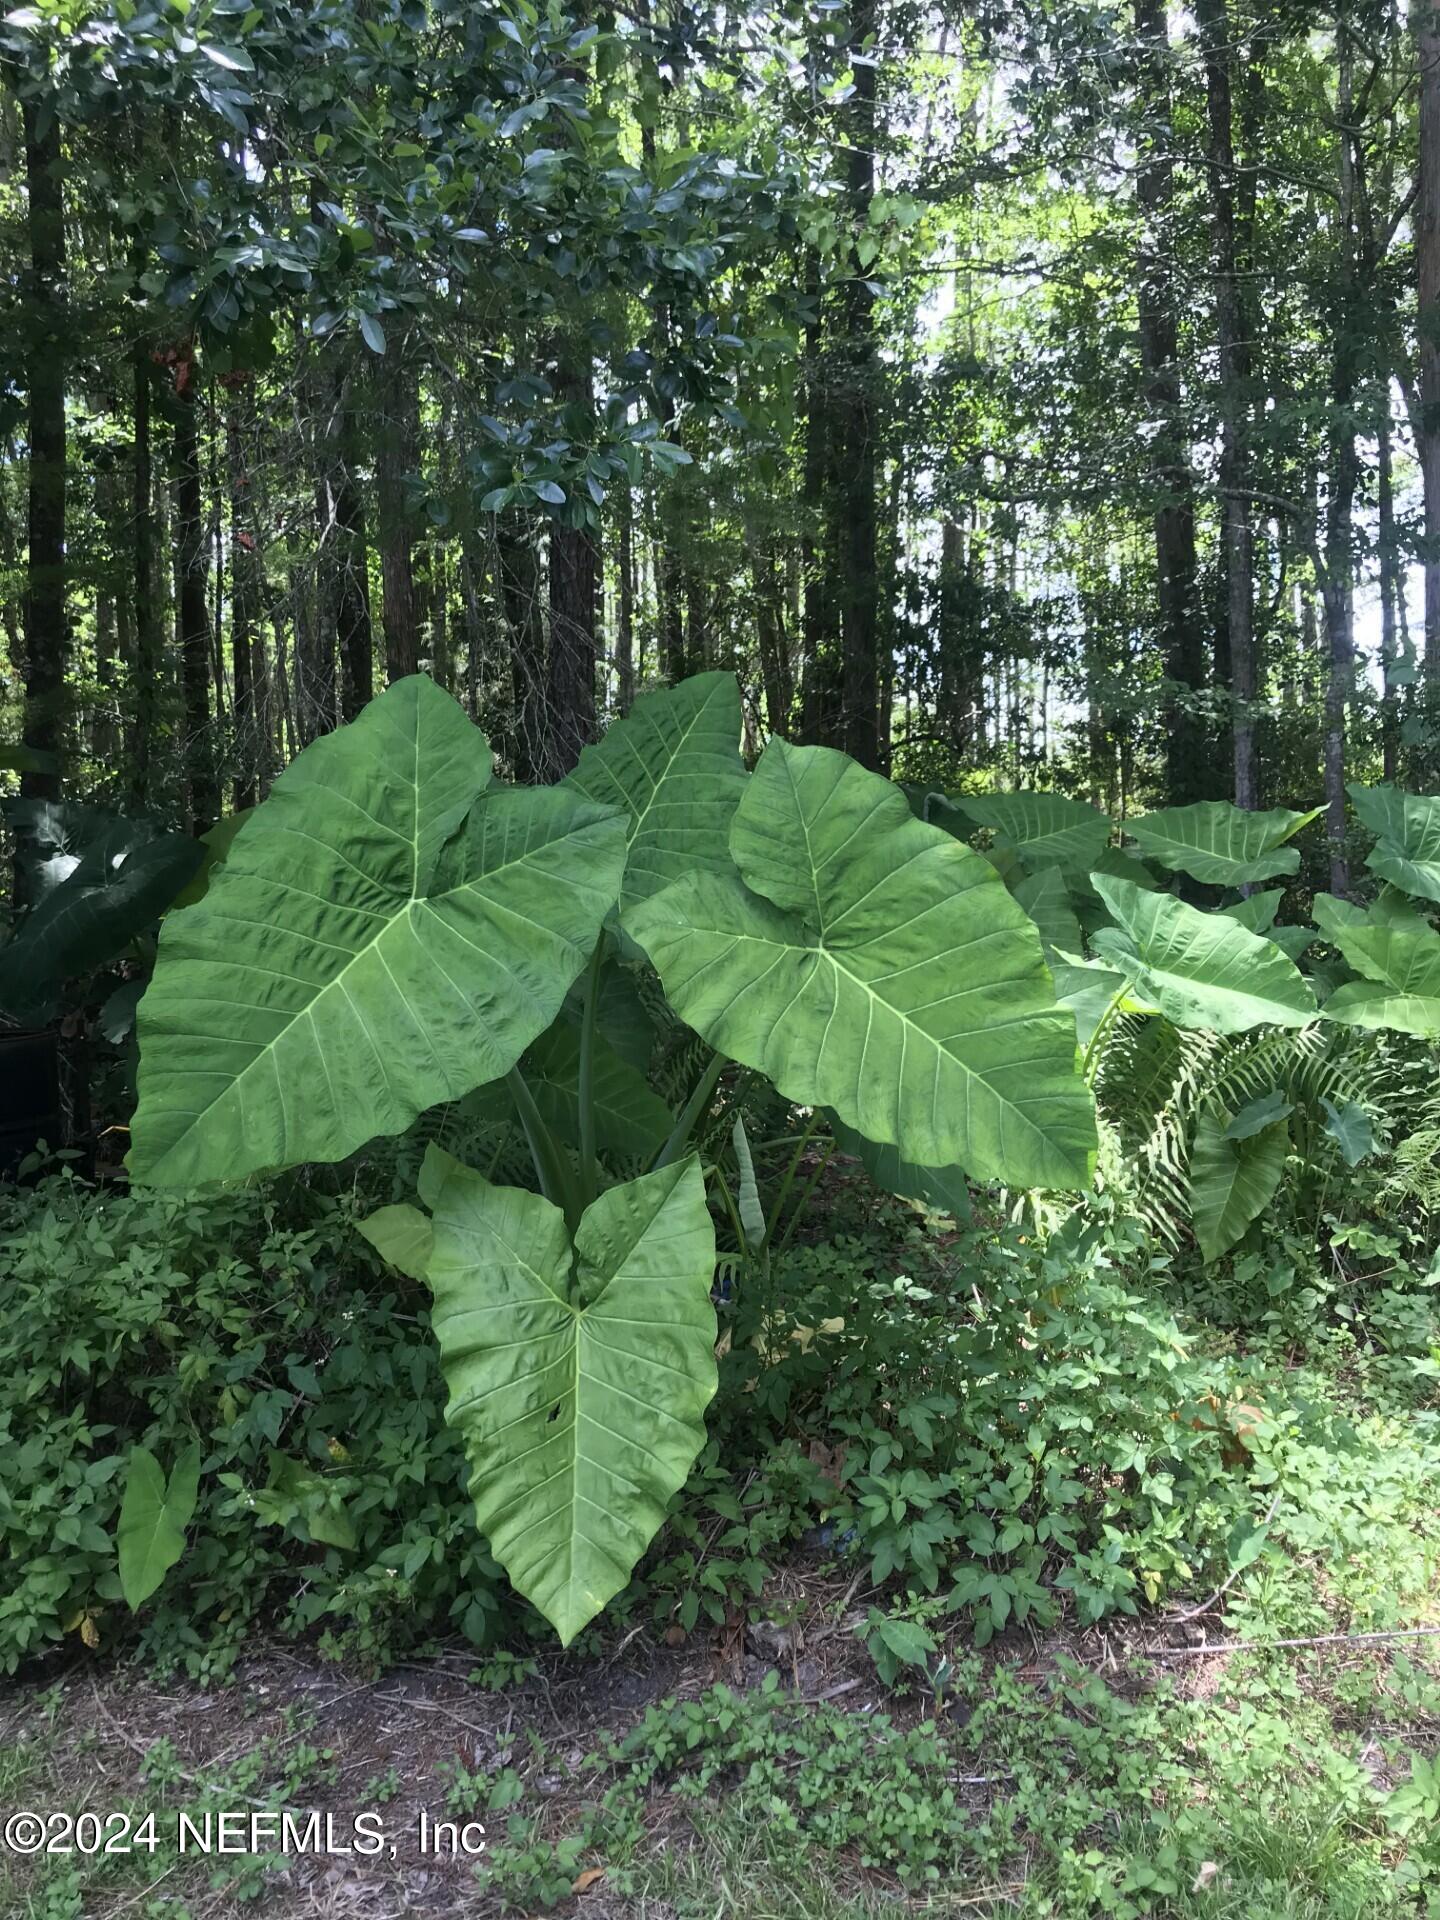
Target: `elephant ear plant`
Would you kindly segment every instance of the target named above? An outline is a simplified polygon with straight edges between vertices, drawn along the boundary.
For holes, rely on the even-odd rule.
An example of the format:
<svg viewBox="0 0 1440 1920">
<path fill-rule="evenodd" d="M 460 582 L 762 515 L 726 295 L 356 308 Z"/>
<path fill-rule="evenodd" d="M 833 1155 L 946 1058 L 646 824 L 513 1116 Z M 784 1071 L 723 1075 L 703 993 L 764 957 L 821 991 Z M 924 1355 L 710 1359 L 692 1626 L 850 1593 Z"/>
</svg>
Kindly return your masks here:
<svg viewBox="0 0 1440 1920">
<path fill-rule="evenodd" d="M 477 1520 L 511 1579 L 569 1642 L 626 1583 L 704 1442 L 703 1415 L 715 1389 L 714 1236 L 694 1134 L 730 1061 L 768 1077 L 783 1100 L 832 1113 L 885 1160 L 963 1188 L 962 1178 L 1081 1189 L 1091 1176 L 1096 1132 L 1069 1011 L 1057 1005 L 1037 931 L 986 860 L 944 831 L 913 818 L 901 791 L 834 751 L 771 742 L 751 776 L 741 763 L 739 690 L 731 677 L 710 673 L 641 700 L 556 788 L 513 789 L 493 783 L 490 746 L 451 698 L 423 676 L 395 683 L 351 724 L 309 746 L 277 781 L 197 903 L 169 917 L 139 1019 L 141 1062 L 129 1167 L 136 1181 L 186 1185 L 345 1156 L 444 1101 L 498 1102 L 525 1132 L 536 1189 L 500 1185 L 434 1147 L 422 1166 L 416 1206 L 384 1207 L 365 1227 L 388 1260 L 429 1285 L 452 1423 L 465 1437 Z M 625 973 L 652 964 L 675 1011 L 712 1049 L 677 1116 L 645 1081 Z"/>
</svg>

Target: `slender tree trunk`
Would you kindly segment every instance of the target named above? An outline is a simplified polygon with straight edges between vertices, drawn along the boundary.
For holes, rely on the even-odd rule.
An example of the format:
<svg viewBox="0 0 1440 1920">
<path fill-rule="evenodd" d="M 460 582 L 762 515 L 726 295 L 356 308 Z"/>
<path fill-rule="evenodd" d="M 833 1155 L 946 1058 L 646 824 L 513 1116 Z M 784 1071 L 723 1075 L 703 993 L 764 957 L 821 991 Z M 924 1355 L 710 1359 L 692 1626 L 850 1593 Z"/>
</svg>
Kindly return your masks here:
<svg viewBox="0 0 1440 1920">
<path fill-rule="evenodd" d="M 379 546 L 382 581 L 382 615 L 388 680 L 392 682 L 417 671 L 420 654 L 418 613 L 410 519 L 405 498 L 404 479 L 414 466 L 418 450 L 418 387 L 415 369 L 401 360 L 398 341 L 379 381 L 381 409 L 376 425 L 376 480 Z"/>
<path fill-rule="evenodd" d="M 1208 166 L 1216 264 L 1216 328 L 1219 353 L 1221 535 L 1225 584 L 1225 624 L 1233 709 L 1231 725 L 1235 805 L 1249 809 L 1258 806 L 1253 709 L 1257 690 L 1253 619 L 1253 546 L 1247 451 L 1249 350 L 1238 268 L 1231 58 L 1231 25 L 1227 0 L 1195 0 L 1205 52 L 1210 139 Z"/>
<path fill-rule="evenodd" d="M 259 604 L 258 577 L 259 556 L 253 508 L 253 493 L 247 445 L 250 410 L 238 393 L 232 394 L 226 417 L 227 461 L 230 518 L 231 612 L 230 650 L 233 692 L 234 772 L 232 803 L 236 811 L 254 806 L 258 798 L 258 742 L 253 664 L 254 637 Z"/>
<path fill-rule="evenodd" d="M 1424 675 L 1429 686 L 1440 686 L 1440 9 L 1435 0 L 1413 0 L 1412 15 L 1419 78 L 1417 195 L 1412 218 L 1417 279 L 1418 397 L 1417 449 L 1422 476 L 1424 524 Z"/>
<path fill-rule="evenodd" d="M 1206 683 L 1205 654 L 1196 596 L 1197 560 L 1192 476 L 1186 453 L 1177 357 L 1178 339 L 1170 228 L 1174 220 L 1174 137 L 1170 100 L 1169 45 L 1166 0 L 1135 0 L 1135 28 L 1148 53 L 1148 128 L 1142 140 L 1137 190 L 1143 230 L 1137 264 L 1139 321 L 1144 396 L 1154 429 L 1151 476 L 1155 499 L 1153 517 L 1161 645 L 1166 675 L 1178 690 L 1165 715 L 1168 796 L 1177 804 L 1204 798 L 1210 785 L 1203 722 L 1187 708 L 1186 693 L 1199 693 Z"/>
<path fill-rule="evenodd" d="M 1403 582 L 1395 527 L 1392 434 L 1387 384 L 1378 432 L 1378 538 L 1381 600 L 1382 746 L 1384 780 L 1393 783 L 1397 776 L 1400 721 L 1395 671 L 1399 657 L 1397 642 L 1397 612 L 1403 600 Z"/>
<path fill-rule="evenodd" d="M 23 304 L 28 412 L 28 555 L 23 620 L 25 651 L 24 745 L 58 758 L 63 742 L 69 636 L 66 609 L 66 458 L 65 382 L 68 351 L 65 238 L 59 126 L 52 116 L 42 128 L 45 105 L 27 99 L 23 104 L 29 258 Z M 29 769 L 21 774 L 22 796 L 55 799 L 60 791 L 57 771 Z"/>
<path fill-rule="evenodd" d="M 343 717 L 352 721 L 374 695 L 374 651 L 364 497 L 353 473 L 355 424 L 347 402 L 348 382 L 341 371 L 336 380 L 335 406 L 338 417 L 337 463 L 332 469 L 336 548 L 336 630 L 341 664 Z"/>
<path fill-rule="evenodd" d="M 793 697 L 784 598 L 773 546 L 752 522 L 745 528 L 756 614 L 756 633 L 769 734 L 784 737 L 788 732 Z"/>
<path fill-rule="evenodd" d="M 194 363 L 187 358 L 178 361 L 172 411 L 176 512 L 177 591 L 184 719 L 184 754 L 191 830 L 198 835 L 214 824 L 219 812 L 210 705 L 212 634 L 208 601 L 207 544 L 204 525 Z"/>
<path fill-rule="evenodd" d="M 801 738 L 808 744 L 837 742 L 838 731 L 835 692 L 838 612 L 832 531 L 831 494 L 832 463 L 830 346 L 822 306 L 821 283 L 816 264 L 806 286 L 813 303 L 814 318 L 806 325 L 803 364 L 805 420 L 802 517 L 802 574 L 803 578 Z"/>
<path fill-rule="evenodd" d="M 137 342 L 132 353 L 133 394 L 132 487 L 132 573 L 135 638 L 133 730 L 130 749 L 133 802 L 141 808 L 149 804 L 153 753 L 157 736 L 163 666 L 163 643 L 155 586 L 155 542 L 151 421 L 154 368 L 144 342 Z"/>
<path fill-rule="evenodd" d="M 628 713 L 634 701 L 636 688 L 634 648 L 635 620 L 635 573 L 633 496 L 628 483 L 621 487 L 619 495 L 617 537 L 617 607 L 615 656 L 617 677 L 617 710 L 622 716 Z"/>
<path fill-rule="evenodd" d="M 1322 591 L 1327 653 L 1323 754 L 1331 892 L 1344 897 L 1349 891 L 1349 870 L 1346 856 L 1347 804 L 1345 788 L 1347 715 L 1354 693 L 1355 666 L 1353 612 L 1353 526 L 1354 498 L 1359 475 L 1355 431 L 1357 289 L 1355 265 L 1355 171 L 1351 124 L 1353 112 L 1353 48 L 1347 31 L 1337 22 L 1338 72 L 1336 110 L 1339 185 L 1338 230 L 1340 265 L 1336 304 L 1326 467 L 1327 490 Z"/>
<path fill-rule="evenodd" d="M 570 528 L 553 525 L 549 545 L 549 641 L 547 659 L 545 723 L 538 774 L 544 782 L 559 780 L 574 767 L 584 746 L 596 737 L 595 671 L 596 667 L 595 612 L 599 573 L 599 548 L 596 534 L 589 528 Z"/>
<path fill-rule="evenodd" d="M 852 260 L 842 294 L 844 373 L 838 404 L 843 462 L 841 466 L 841 622 L 843 745 L 851 756 L 870 769 L 880 766 L 880 683 L 878 633 L 877 413 L 879 370 L 874 317 L 875 298 L 863 266 Z M 856 236 L 867 233 L 875 183 L 876 71 L 864 42 L 873 39 L 876 23 L 876 0 L 850 0 L 851 45 L 862 57 L 853 67 L 853 91 L 848 106 L 846 182 L 849 218 Z"/>
</svg>

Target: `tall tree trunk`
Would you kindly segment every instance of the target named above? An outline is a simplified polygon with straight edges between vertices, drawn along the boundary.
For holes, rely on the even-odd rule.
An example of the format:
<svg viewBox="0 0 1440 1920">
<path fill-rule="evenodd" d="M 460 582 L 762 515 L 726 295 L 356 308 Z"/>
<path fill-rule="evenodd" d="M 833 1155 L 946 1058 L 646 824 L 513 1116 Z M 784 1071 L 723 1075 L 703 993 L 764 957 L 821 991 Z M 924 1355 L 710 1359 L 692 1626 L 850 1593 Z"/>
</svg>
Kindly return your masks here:
<svg viewBox="0 0 1440 1920">
<path fill-rule="evenodd" d="M 618 504 L 617 545 L 617 604 L 615 657 L 617 678 L 617 710 L 622 716 L 628 713 L 634 701 L 636 689 L 634 645 L 635 629 L 635 572 L 633 495 L 628 482 L 620 488 Z"/>
<path fill-rule="evenodd" d="M 544 782 L 559 780 L 574 767 L 584 746 L 597 736 L 595 684 L 597 660 L 596 621 L 600 574 L 598 535 L 590 525 L 568 526 L 558 518 L 551 521 L 548 546 L 549 630 L 546 657 L 546 713 L 538 775 Z M 558 342 L 556 388 L 571 423 L 571 438 L 584 445 L 593 432 L 593 380 L 582 330 L 581 339 L 563 338 Z"/>
<path fill-rule="evenodd" d="M 210 705 L 212 635 L 207 592 L 207 544 L 204 525 L 194 363 L 188 357 L 177 361 L 172 411 L 176 522 L 177 592 L 184 717 L 184 757 L 191 831 L 204 833 L 217 820 L 219 809 Z"/>
<path fill-rule="evenodd" d="M 756 613 L 756 630 L 767 725 L 770 735 L 784 737 L 788 733 L 793 695 L 784 594 L 772 542 L 752 521 L 745 527 Z"/>
<path fill-rule="evenodd" d="M 1170 97 L 1170 55 L 1166 0 L 1135 0 L 1135 27 L 1147 54 L 1148 127 L 1142 139 L 1137 191 L 1143 226 L 1137 263 L 1139 324 L 1144 397 L 1153 425 L 1151 475 L 1160 636 L 1166 675 L 1178 690 L 1165 715 L 1168 796 L 1177 804 L 1204 798 L 1210 785 L 1203 723 L 1186 702 L 1186 693 L 1199 693 L 1206 683 L 1205 654 L 1196 593 L 1197 561 L 1192 477 L 1186 452 L 1177 356 L 1178 340 L 1170 229 L 1174 219 L 1174 138 Z"/>
<path fill-rule="evenodd" d="M 1240 287 L 1235 199 L 1235 167 L 1231 70 L 1231 27 L 1227 0 L 1195 0 L 1205 53 L 1210 141 L 1208 165 L 1216 265 L 1216 327 L 1219 355 L 1221 536 L 1225 585 L 1225 623 L 1233 712 L 1231 725 L 1235 805 L 1249 809 L 1257 807 L 1254 705 L 1257 687 L 1254 635 L 1253 543 L 1248 468 L 1248 413 L 1249 347 Z"/>
<path fill-rule="evenodd" d="M 1324 780 L 1331 892 L 1344 897 L 1349 891 L 1349 870 L 1346 856 L 1347 804 L 1345 788 L 1347 715 L 1354 693 L 1355 665 L 1353 609 L 1353 512 L 1359 474 L 1354 413 L 1356 392 L 1357 324 L 1355 166 L 1353 140 L 1353 47 L 1343 24 L 1336 23 L 1338 69 L 1335 123 L 1337 128 L 1339 195 L 1337 236 L 1340 264 L 1336 294 L 1326 467 L 1327 488 L 1322 589 L 1327 658 L 1323 747 Z"/>
<path fill-rule="evenodd" d="M 1396 669 L 1399 662 L 1397 619 L 1404 595 L 1403 582 L 1395 522 L 1392 437 L 1388 382 L 1384 392 L 1378 433 L 1377 490 L 1378 538 L 1381 599 L 1382 741 L 1383 772 L 1385 781 L 1393 783 L 1397 777 L 1400 721 Z"/>
<path fill-rule="evenodd" d="M 23 304 L 28 410 L 28 556 L 23 618 L 25 646 L 23 744 L 57 758 L 63 744 L 68 649 L 65 548 L 66 462 L 65 380 L 68 349 L 65 239 L 59 126 L 45 103 L 23 102 L 29 256 Z M 20 775 L 22 796 L 53 799 L 59 796 L 59 775 L 52 770 L 27 770 Z"/>
<path fill-rule="evenodd" d="M 514 780 L 523 785 L 536 777 L 544 718 L 545 661 L 544 635 L 537 550 L 529 540 L 502 522 L 496 537 L 501 594 L 508 631 L 512 692 L 512 721 L 508 744 L 508 755 Z"/>
<path fill-rule="evenodd" d="M 379 381 L 380 415 L 375 424 L 378 534 L 382 581 L 382 616 L 388 681 L 392 682 L 417 671 L 420 654 L 418 610 L 413 559 L 412 530 L 404 490 L 405 475 L 413 468 L 418 452 L 418 388 L 416 371 L 400 357 L 398 340 Z"/>
<path fill-rule="evenodd" d="M 805 415 L 801 546 L 803 593 L 801 632 L 801 739 L 809 744 L 839 742 L 834 684 L 838 634 L 831 505 L 831 386 L 829 330 L 826 326 L 818 264 L 814 263 L 806 284 L 814 317 L 806 324 L 803 354 L 803 387 Z"/>
<path fill-rule="evenodd" d="M 253 664 L 254 635 L 259 604 L 258 581 L 259 556 L 253 508 L 253 493 L 247 444 L 250 409 L 236 391 L 231 397 L 226 419 L 227 463 L 230 516 L 231 628 L 230 635 L 235 766 L 232 804 L 237 811 L 254 806 L 258 798 L 258 740 Z"/>
<path fill-rule="evenodd" d="M 374 694 L 374 651 L 364 499 L 353 470 L 355 426 L 347 397 L 349 383 L 342 369 L 337 371 L 334 403 L 336 418 L 335 461 L 331 468 L 337 559 L 335 573 L 335 624 L 341 664 L 343 717 L 352 721 Z"/>
<path fill-rule="evenodd" d="M 155 584 L 155 542 L 151 421 L 154 368 L 144 341 L 135 344 L 132 354 L 133 395 L 132 452 L 132 576 L 135 640 L 133 728 L 130 749 L 133 800 L 139 808 L 149 804 L 153 753 L 157 737 L 163 662 L 163 644 Z"/>
<path fill-rule="evenodd" d="M 1412 18 L 1419 76 L 1417 193 L 1412 220 L 1417 278 L 1418 398 L 1417 450 L 1422 474 L 1424 526 L 1424 675 L 1429 686 L 1440 686 L 1440 7 L 1435 0 L 1413 0 Z"/>
<path fill-rule="evenodd" d="M 584 746 L 596 737 L 595 673 L 596 669 L 596 601 L 599 578 L 599 543 L 593 529 L 564 527 L 554 523 L 549 539 L 549 631 L 546 664 L 546 710 L 537 775 L 543 781 L 554 782 L 573 769 Z"/>
<path fill-rule="evenodd" d="M 877 409 L 879 370 L 874 318 L 875 298 L 864 267 L 852 259 L 842 294 L 844 375 L 837 398 L 844 458 L 841 467 L 841 623 L 843 746 L 851 756 L 872 770 L 880 764 L 880 681 L 878 640 L 877 461 Z M 860 56 L 852 70 L 853 91 L 848 106 L 846 182 L 849 216 L 856 237 L 867 234 L 875 184 L 876 88 L 873 41 L 876 23 L 876 0 L 850 0 L 851 47 Z"/>
</svg>

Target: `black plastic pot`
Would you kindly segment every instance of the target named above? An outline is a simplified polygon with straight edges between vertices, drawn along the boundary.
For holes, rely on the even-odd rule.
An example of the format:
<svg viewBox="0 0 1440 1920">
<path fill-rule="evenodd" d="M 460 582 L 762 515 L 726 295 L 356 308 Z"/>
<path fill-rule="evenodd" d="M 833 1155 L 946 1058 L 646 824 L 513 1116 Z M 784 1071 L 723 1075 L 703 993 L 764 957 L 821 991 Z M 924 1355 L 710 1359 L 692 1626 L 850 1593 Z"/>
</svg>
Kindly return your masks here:
<svg viewBox="0 0 1440 1920">
<path fill-rule="evenodd" d="M 12 1178 L 25 1157 L 43 1140 L 51 1149 L 64 1144 L 57 1034 L 49 1030 L 33 1032 L 0 1032 L 0 1178 Z"/>
</svg>

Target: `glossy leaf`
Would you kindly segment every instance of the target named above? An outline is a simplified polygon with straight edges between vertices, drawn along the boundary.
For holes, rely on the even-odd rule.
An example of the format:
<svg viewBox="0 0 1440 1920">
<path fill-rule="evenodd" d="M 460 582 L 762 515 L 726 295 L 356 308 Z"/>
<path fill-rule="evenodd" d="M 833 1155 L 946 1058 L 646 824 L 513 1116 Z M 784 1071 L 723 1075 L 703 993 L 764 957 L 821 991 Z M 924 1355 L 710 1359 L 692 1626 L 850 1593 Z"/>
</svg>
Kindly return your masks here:
<svg viewBox="0 0 1440 1920">
<path fill-rule="evenodd" d="M 395 683 L 352 724 L 315 742 L 282 774 L 235 842 L 202 901 L 171 917 L 162 934 L 155 978 L 139 1009 L 141 1056 L 130 1168 L 136 1179 L 164 1184 L 235 1178 L 261 1168 L 341 1158 L 378 1134 L 402 1130 L 422 1109 L 504 1074 L 554 1018 L 617 896 L 625 845 L 621 818 L 562 790 L 490 789 L 490 748 L 453 700 L 422 675 Z"/>
<path fill-rule="evenodd" d="M 1230 1250 L 1271 1203 L 1283 1177 L 1289 1143 L 1287 1122 L 1282 1119 L 1252 1135 L 1237 1140 L 1229 1135 L 1230 1117 L 1214 1108 L 1206 1108 L 1198 1119 L 1190 1159 L 1190 1186 L 1192 1218 L 1197 1241 L 1207 1265 Z"/>
<path fill-rule="evenodd" d="M 1172 871 L 1180 871 L 1201 882 L 1226 886 L 1239 886 L 1298 871 L 1299 851 L 1282 844 L 1318 815 L 1320 808 L 1303 813 L 1281 808 L 1263 812 L 1247 811 L 1222 800 L 1164 809 L 1127 821 L 1125 830 L 1147 858 Z"/>
<path fill-rule="evenodd" d="M 571 1246 L 561 1211 L 536 1194 L 492 1186 L 470 1169 L 452 1165 L 434 1198 L 434 1245 L 427 1276 L 434 1295 L 432 1322 L 450 1395 L 446 1418 L 465 1438 L 477 1522 L 514 1585 L 540 1609 L 566 1644 L 624 1587 L 704 1443 L 703 1413 L 715 1391 L 714 1237 L 698 1163 L 694 1157 L 605 1192 L 584 1214 Z"/>
<path fill-rule="evenodd" d="M 833 1108 L 847 1125 L 921 1166 L 961 1165 L 976 1178 L 1027 1186 L 1074 1187 L 1088 1183 L 1095 1139 L 1093 1109 L 1076 1067 L 1073 1020 L 1055 1001 L 1036 930 L 984 861 L 958 841 L 914 819 L 901 791 L 834 750 L 769 744 L 735 815 L 730 842 L 738 873 L 694 875 L 634 908 L 628 928 L 655 963 L 675 1010 L 721 1052 L 768 1075 L 784 1098 Z"/>
<path fill-rule="evenodd" d="M 1293 1103 L 1287 1100 L 1280 1089 L 1273 1089 L 1250 1101 L 1237 1112 L 1224 1128 L 1224 1137 L 1234 1142 L 1250 1139 L 1278 1121 L 1288 1118 L 1293 1109 Z"/>
<path fill-rule="evenodd" d="M 1176 1026 L 1235 1033 L 1263 1024 L 1301 1027 L 1318 1016 L 1312 993 L 1295 967 L 1273 943 L 1222 915 L 1202 912 L 1169 895 L 1148 892 L 1126 881 L 1095 875 L 1093 881 L 1117 924 L 1096 934 L 1092 943 L 1100 958 L 1126 971 L 1141 996 L 1154 1005 Z"/>
<path fill-rule="evenodd" d="M 621 902 L 623 912 L 676 879 L 698 872 L 728 872 L 727 834 L 747 779 L 739 751 L 742 715 L 738 683 L 731 672 L 698 674 L 674 687 L 641 696 L 628 716 L 613 723 L 599 742 L 586 748 L 565 785 L 600 805 L 621 809 L 625 815 L 628 852 Z"/>
</svg>

